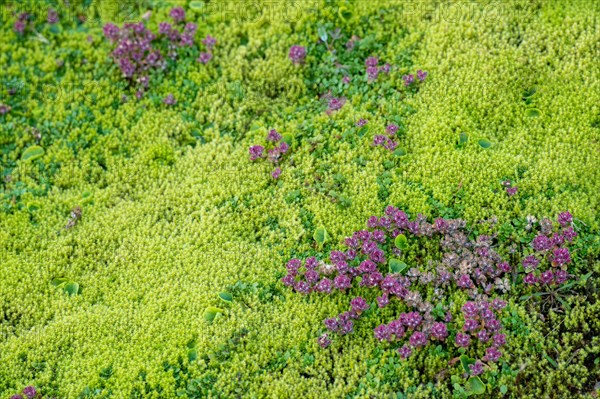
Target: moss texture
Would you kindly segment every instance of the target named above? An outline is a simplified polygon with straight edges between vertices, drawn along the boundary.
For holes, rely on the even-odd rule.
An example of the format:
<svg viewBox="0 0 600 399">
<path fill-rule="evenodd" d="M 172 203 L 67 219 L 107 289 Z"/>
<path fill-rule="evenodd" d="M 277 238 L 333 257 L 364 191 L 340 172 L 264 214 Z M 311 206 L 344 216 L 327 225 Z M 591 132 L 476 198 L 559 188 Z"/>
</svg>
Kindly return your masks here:
<svg viewBox="0 0 600 399">
<path fill-rule="evenodd" d="M 337 340 L 330 350 L 320 350 L 315 340 L 323 319 L 348 306 L 343 295 L 304 298 L 289 291 L 279 281 L 289 257 L 313 254 L 313 229 L 324 225 L 331 236 L 332 248 L 391 203 L 413 214 L 464 218 L 471 223 L 496 216 L 500 225 L 532 215 L 539 219 L 568 209 L 585 227 L 591 247 L 579 266 L 581 272 L 600 272 L 597 233 L 600 221 L 600 52 L 599 5 L 585 1 L 513 1 L 506 3 L 466 3 L 357 1 L 273 2 L 173 2 L 151 0 L 127 3 L 72 1 L 70 7 L 56 6 L 62 19 L 57 28 L 41 22 L 52 3 L 24 2 L 15 7 L 38 15 L 37 34 L 15 34 L 13 8 L 4 2 L 0 46 L 1 102 L 12 109 L 0 118 L 2 185 L 0 295 L 0 395 L 7 397 L 31 383 L 47 397 L 158 398 L 191 397 L 355 398 L 372 397 L 446 398 L 455 395 L 449 375 L 461 375 L 442 354 L 424 351 L 404 362 L 374 339 L 372 329 L 379 320 L 359 324 L 355 333 Z M 600 304 L 592 281 L 586 302 L 575 302 L 567 314 L 551 313 L 542 319 L 516 297 L 511 303 L 509 346 L 493 397 L 502 397 L 499 386 L 508 385 L 507 398 L 591 397 L 599 372 Z M 149 25 L 154 31 L 176 3 L 185 7 L 188 21 L 198 22 L 197 48 L 206 33 L 218 38 L 213 60 L 206 65 L 197 63 L 192 49 L 163 73 L 154 75 L 148 93 L 139 101 L 108 55 L 112 48 L 102 35 L 102 23 L 139 17 L 150 8 Z M 249 162 L 248 146 L 262 144 L 270 128 L 293 137 L 292 149 L 282 164 L 282 176 L 275 182 L 266 163 Z M 347 87 L 324 45 L 318 43 L 320 25 L 343 32 L 336 51 L 354 76 Z M 370 144 L 389 122 L 401 125 L 400 144 L 408 153 L 401 158 Z M 394 67 L 389 75 L 367 84 L 363 59 L 373 54 Z M 328 115 L 320 96 L 329 91 L 348 100 L 341 110 Z M 426 69 L 428 79 L 415 90 L 405 90 L 402 75 Z M 50 283 L 59 276 L 80 284 L 82 293 L 70 296 Z M 293 44 L 307 46 L 306 64 L 296 67 L 287 57 Z M 202 316 L 208 305 L 225 309 L 223 316 L 209 325 Z M 82 216 L 72 229 L 65 229 L 72 208 L 82 207 Z M 354 53 L 345 53 L 344 43 L 354 34 L 362 40 Z M 37 144 L 45 150 L 41 158 L 25 160 L 26 151 Z M 510 179 L 519 189 L 515 196 L 507 196 L 501 182 Z M 216 297 L 220 291 L 234 292 L 234 302 L 226 305 Z M 362 137 L 354 126 L 360 117 L 369 121 Z M 161 100 L 171 92 L 178 103 L 168 108 Z M 462 131 L 469 137 L 466 145 L 456 145 Z M 486 150 L 476 142 L 487 139 L 493 144 Z M 87 15 L 87 23 L 77 22 L 77 15 Z"/>
</svg>

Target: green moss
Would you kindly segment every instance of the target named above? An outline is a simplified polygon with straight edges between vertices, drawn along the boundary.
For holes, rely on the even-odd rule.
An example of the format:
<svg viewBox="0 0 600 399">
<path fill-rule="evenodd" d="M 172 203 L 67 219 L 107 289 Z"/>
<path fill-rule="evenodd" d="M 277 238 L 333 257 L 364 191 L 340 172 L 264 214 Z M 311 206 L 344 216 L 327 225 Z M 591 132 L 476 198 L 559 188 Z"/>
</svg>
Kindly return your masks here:
<svg viewBox="0 0 600 399">
<path fill-rule="evenodd" d="M 186 56 L 153 81 L 152 90 L 139 102 L 108 57 L 111 47 L 102 37 L 100 19 L 123 23 L 123 13 L 138 16 L 151 8 L 150 27 L 167 18 L 167 2 L 145 1 L 141 7 L 121 11 L 113 0 L 92 11 L 87 1 L 71 1 L 77 13 L 61 9 L 62 25 L 57 34 L 41 23 L 37 27 L 48 43 L 12 32 L 13 16 L 4 17 L 0 33 L 0 101 L 13 107 L 0 121 L 2 184 L 0 295 L 0 394 L 7 397 L 32 383 L 46 395 L 69 398 L 92 397 L 172 398 L 184 391 L 188 397 L 384 397 L 453 397 L 450 375 L 460 375 L 458 368 L 443 369 L 449 360 L 443 351 L 420 353 L 408 362 L 399 362 L 394 352 L 374 342 L 371 325 L 361 324 L 355 333 L 336 342 L 332 350 L 319 350 L 315 341 L 321 320 L 348 306 L 342 295 L 304 299 L 287 291 L 277 280 L 290 255 L 323 254 L 391 203 L 413 213 L 465 218 L 471 222 L 497 215 L 500 226 L 516 218 L 550 216 L 567 209 L 587 225 L 591 241 L 597 238 L 600 210 L 599 116 L 597 7 L 585 2 L 514 1 L 513 7 L 490 8 L 470 2 L 458 9 L 444 3 L 315 2 L 271 3 L 260 12 L 239 2 L 222 2 L 187 14 L 200 25 L 196 43 L 208 32 L 218 39 L 213 61 L 205 66 Z M 535 398 L 554 391 L 557 397 L 586 397 L 599 377 L 597 288 L 591 287 L 587 303 L 573 303 L 571 313 L 551 315 L 544 321 L 522 303 L 512 302 L 511 335 L 505 364 L 498 369 L 493 396 L 506 384 L 508 397 Z M 280 179 L 274 183 L 267 165 L 248 162 L 247 147 L 262 143 L 269 128 L 293 135 L 294 143 Z M 339 41 L 339 56 L 356 74 L 348 89 L 343 89 L 331 56 L 316 39 L 319 24 L 364 39 L 354 58 Z M 400 158 L 370 143 L 391 121 L 403 126 L 399 141 L 407 154 Z M 239 282 L 244 286 L 220 318 L 208 325 L 201 316 L 208 306 L 223 306 L 216 295 Z M 364 80 L 364 56 L 373 55 L 398 67 L 371 86 Z M 348 98 L 345 107 L 328 117 L 318 96 L 328 90 Z M 416 92 L 404 91 L 401 75 L 427 69 L 428 79 Z M 85 287 L 80 295 L 69 296 L 51 286 L 52 279 L 63 276 Z M 293 43 L 309 47 L 306 66 L 292 66 L 286 54 Z M 578 260 L 582 272 L 599 267 L 597 245 Z M 331 237 L 321 252 L 313 246 L 312 234 L 323 225 Z M 72 229 L 65 230 L 71 209 L 80 204 L 84 216 Z M 508 198 L 500 183 L 508 178 L 519 187 L 518 195 Z M 39 159 L 22 159 L 34 145 L 45 149 Z M 194 339 L 198 359 L 189 364 L 187 344 Z M 358 118 L 369 119 L 368 132 L 352 130 Z M 179 104 L 167 109 L 160 100 L 172 92 Z M 76 13 L 91 15 L 91 23 L 77 23 Z M 457 147 L 459 133 L 465 132 L 470 140 Z M 482 138 L 494 144 L 486 150 L 476 143 Z M 37 1 L 21 6 L 43 11 Z"/>
</svg>

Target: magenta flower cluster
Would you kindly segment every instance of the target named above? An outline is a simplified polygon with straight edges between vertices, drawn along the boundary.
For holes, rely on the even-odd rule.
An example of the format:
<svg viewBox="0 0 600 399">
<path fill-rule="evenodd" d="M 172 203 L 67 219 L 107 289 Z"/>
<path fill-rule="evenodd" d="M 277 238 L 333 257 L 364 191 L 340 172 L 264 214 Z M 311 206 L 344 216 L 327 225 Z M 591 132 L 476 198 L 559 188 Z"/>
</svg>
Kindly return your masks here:
<svg viewBox="0 0 600 399">
<path fill-rule="evenodd" d="M 38 397 L 38 393 L 35 387 L 31 386 L 28 386 L 23 389 L 22 394 L 18 394 L 12 395 L 10 399 L 33 399 L 37 397 Z"/>
<path fill-rule="evenodd" d="M 260 145 L 254 145 L 249 148 L 250 161 L 256 161 L 260 159 L 266 159 L 276 165 L 277 165 L 290 148 L 287 142 L 282 141 L 282 135 L 278 133 L 275 129 L 271 129 L 266 137 L 266 141 L 270 143 L 271 148 L 267 150 L 265 155 L 265 147 Z M 282 172 L 279 166 L 271 174 L 274 179 L 278 179 Z"/>
<path fill-rule="evenodd" d="M 185 23 L 185 11 L 180 7 L 174 7 L 169 14 L 174 23 L 160 22 L 157 35 L 149 30 L 143 22 L 133 23 L 125 23 L 122 28 L 108 22 L 103 28 L 104 35 L 115 47 L 111 54 L 113 59 L 120 69 L 124 77 L 141 86 L 141 90 L 136 94 L 139 99 L 142 95 L 144 90 L 148 88 L 150 74 L 154 71 L 167 69 L 167 59 L 176 60 L 181 49 L 194 46 L 194 38 L 197 31 L 197 25 L 191 22 Z M 200 53 L 199 62 L 206 63 L 213 56 L 209 53 Z M 209 36 L 203 42 L 210 49 L 215 43 L 214 39 Z"/>
<path fill-rule="evenodd" d="M 534 253 L 523 257 L 522 264 L 526 274 L 523 278 L 524 283 L 530 285 L 535 285 L 540 283 L 551 285 L 555 284 L 559 285 L 564 283 L 568 280 L 570 276 L 567 270 L 568 265 L 572 262 L 571 254 L 567 246 L 571 242 L 578 236 L 572 225 L 573 218 L 569 212 L 563 212 L 558 215 L 558 230 L 554 231 L 552 222 L 546 218 L 540 222 L 541 230 L 537 236 L 532 240 L 531 245 Z M 539 265 L 550 265 L 551 268 L 544 271 L 539 271 Z"/>
<path fill-rule="evenodd" d="M 290 48 L 288 56 L 292 63 L 296 64 L 296 65 L 304 63 L 306 55 L 306 48 L 302 46 L 298 45 L 294 45 Z"/>
<path fill-rule="evenodd" d="M 324 321 L 327 331 L 318 338 L 318 344 L 324 348 L 331 344 L 330 333 L 344 335 L 353 332 L 355 322 L 373 306 L 384 308 L 394 300 L 403 304 L 409 309 L 390 322 L 376 327 L 374 333 L 376 340 L 399 344 L 398 353 L 404 359 L 415 351 L 431 342 L 446 342 L 461 347 L 468 347 L 477 342 L 486 349 L 481 361 L 495 363 L 501 356 L 500 347 L 506 343 L 506 336 L 501 333 L 500 313 L 507 304 L 502 299 L 489 297 L 495 292 L 508 284 L 509 279 L 505 274 L 512 272 L 512 267 L 494 251 L 491 237 L 483 235 L 470 239 L 464 220 L 439 218 L 430 223 L 420 214 L 413 220 L 402 210 L 389 206 L 382 217 L 373 216 L 368 219 L 366 229 L 357 231 L 345 239 L 346 251 L 334 250 L 329 255 L 330 264 L 310 256 L 303 262 L 298 259 L 291 259 L 287 264 L 287 273 L 282 279 L 283 284 L 304 295 L 312 293 L 330 294 L 336 291 L 345 292 L 354 287 L 374 288 L 378 292 L 372 304 L 360 295 L 350 300 L 350 309 Z M 402 274 L 387 271 L 390 258 L 401 256 L 403 252 L 395 246 L 395 239 L 401 234 L 407 237 L 439 238 L 442 259 L 425 271 L 413 268 Z M 473 300 L 466 302 L 462 309 L 464 321 L 462 327 L 446 306 L 443 314 L 434 313 L 434 305 L 421 296 L 435 290 L 441 292 L 453 287 L 466 292 Z M 480 366 L 478 362 L 474 372 L 480 372 Z"/>
<path fill-rule="evenodd" d="M 404 85 L 408 87 L 418 82 L 416 81 L 415 80 L 415 75 L 413 74 L 407 74 L 409 75 L 404 75 L 402 78 L 404 82 Z M 416 77 L 419 83 L 420 82 L 424 82 L 428 74 L 427 72 L 420 70 L 419 69 L 416 73 Z"/>
<path fill-rule="evenodd" d="M 510 197 L 514 196 L 518 191 L 518 187 L 517 186 L 513 186 L 512 182 L 509 180 L 507 180 L 501 183 L 504 185 L 507 195 Z"/>
<path fill-rule="evenodd" d="M 391 124 L 386 127 L 386 135 L 375 135 L 373 142 L 373 146 L 381 146 L 393 152 L 398 146 L 398 142 L 395 140 L 397 131 L 400 129 L 396 124 Z"/>
<path fill-rule="evenodd" d="M 365 62 L 366 72 L 369 83 L 370 82 L 376 81 L 380 73 L 388 74 L 391 70 L 391 66 L 388 62 L 381 66 L 378 66 L 380 60 L 376 57 L 372 56 L 366 59 Z"/>
</svg>

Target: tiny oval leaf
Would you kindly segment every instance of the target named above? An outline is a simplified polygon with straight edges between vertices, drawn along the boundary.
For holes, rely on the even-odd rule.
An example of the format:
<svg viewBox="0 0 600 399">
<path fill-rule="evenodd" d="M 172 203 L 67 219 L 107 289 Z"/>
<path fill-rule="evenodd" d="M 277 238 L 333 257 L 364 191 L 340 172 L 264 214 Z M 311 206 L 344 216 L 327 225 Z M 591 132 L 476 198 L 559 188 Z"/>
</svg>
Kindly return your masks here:
<svg viewBox="0 0 600 399">
<path fill-rule="evenodd" d="M 43 148 L 39 146 L 35 145 L 26 149 L 23 153 L 21 157 L 23 161 L 31 160 L 31 161 L 41 157 L 43 156 L 45 152 Z"/>
<path fill-rule="evenodd" d="M 488 140 L 484 139 L 480 139 L 478 142 L 478 143 L 482 148 L 487 149 L 491 147 L 492 145 L 492 143 Z"/>
<path fill-rule="evenodd" d="M 403 234 L 399 234 L 395 239 L 395 244 L 396 248 L 403 250 L 407 248 L 408 246 L 408 244 L 406 236 Z"/>
<path fill-rule="evenodd" d="M 225 302 L 230 303 L 233 301 L 233 295 L 227 292 L 220 292 L 218 295 L 221 300 Z"/>
</svg>

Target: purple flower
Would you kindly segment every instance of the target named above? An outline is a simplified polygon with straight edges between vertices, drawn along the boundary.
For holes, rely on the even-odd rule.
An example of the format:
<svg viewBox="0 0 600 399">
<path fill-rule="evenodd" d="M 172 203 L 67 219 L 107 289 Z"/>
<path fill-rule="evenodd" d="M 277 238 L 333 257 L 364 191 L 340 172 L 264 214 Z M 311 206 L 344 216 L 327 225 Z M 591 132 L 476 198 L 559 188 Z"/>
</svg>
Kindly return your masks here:
<svg viewBox="0 0 600 399">
<path fill-rule="evenodd" d="M 16 395 L 13 395 L 9 398 L 12 399 L 23 399 L 23 396 L 19 394 L 14 394 Z"/>
<path fill-rule="evenodd" d="M 408 312 L 410 313 L 406 313 L 403 322 L 407 327 L 412 328 L 417 328 L 421 323 L 423 319 L 422 318 L 421 314 L 417 312 Z"/>
<path fill-rule="evenodd" d="M 135 93 L 137 99 L 139 100 L 143 97 L 143 93 L 144 94 L 142 90 L 140 90 L 136 91 L 136 95 Z"/>
<path fill-rule="evenodd" d="M 307 270 L 304 276 L 307 282 L 311 284 L 313 284 L 319 281 L 320 277 L 319 272 L 313 269 L 308 269 L 310 270 Z"/>
<path fill-rule="evenodd" d="M 193 35 L 196 33 L 197 29 L 197 24 L 190 22 L 185 25 L 184 30 L 187 33 L 191 35 Z"/>
<path fill-rule="evenodd" d="M 506 301 L 504 301 L 498 298 L 495 298 L 492 302 L 492 307 L 497 310 L 501 310 L 505 308 L 507 304 Z"/>
<path fill-rule="evenodd" d="M 389 73 L 391 69 L 391 65 L 388 63 L 385 64 L 379 69 L 383 72 L 387 74 Z"/>
<path fill-rule="evenodd" d="M 256 146 L 251 146 L 249 149 L 250 156 L 250 160 L 253 161 L 259 158 L 263 157 L 264 147 L 263 147 L 259 145 L 254 145 Z"/>
<path fill-rule="evenodd" d="M 439 340 L 443 340 L 447 338 L 448 334 L 448 332 L 446 324 L 442 322 L 435 322 L 432 327 L 431 329 L 431 333 L 434 338 Z"/>
<path fill-rule="evenodd" d="M 339 275 L 334 278 L 334 287 L 339 290 L 342 290 L 347 289 L 351 287 L 351 279 L 347 276 L 343 274 Z"/>
<path fill-rule="evenodd" d="M 451 313 L 448 311 L 445 316 L 444 319 L 445 322 L 448 323 L 452 322 L 453 318 Z"/>
<path fill-rule="evenodd" d="M 547 236 L 543 235 L 537 235 L 532 242 L 532 247 L 537 251 L 541 251 L 546 250 L 551 248 L 552 244 L 550 240 Z"/>
<path fill-rule="evenodd" d="M 212 54 L 210 53 L 205 52 L 201 52 L 197 61 L 201 63 L 206 64 L 212 59 Z"/>
<path fill-rule="evenodd" d="M 479 331 L 478 331 L 476 335 L 478 339 L 481 343 L 486 343 L 490 339 L 488 331 L 484 329 L 483 329 Z"/>
<path fill-rule="evenodd" d="M 55 24 L 59 22 L 59 17 L 57 11 L 52 8 L 51 7 L 48 11 L 47 16 L 47 22 L 50 24 Z"/>
<path fill-rule="evenodd" d="M 401 358 L 404 359 L 408 358 L 411 354 L 412 353 L 412 349 L 406 345 L 405 345 L 397 350 Z"/>
<path fill-rule="evenodd" d="M 191 47 L 194 45 L 193 36 L 192 34 L 188 33 L 184 33 L 183 35 L 182 33 L 180 40 L 181 40 L 180 45 L 182 46 L 186 46 Z"/>
<path fill-rule="evenodd" d="M 506 344 L 506 335 L 504 334 L 495 334 L 493 337 L 494 346 L 498 347 Z"/>
<path fill-rule="evenodd" d="M 350 303 L 352 310 L 358 314 L 359 314 L 363 311 L 369 309 L 369 304 L 361 297 L 357 297 L 353 299 L 352 299 Z"/>
<path fill-rule="evenodd" d="M 159 34 L 167 35 L 171 32 L 172 26 L 170 23 L 165 22 L 161 22 L 159 25 Z"/>
<path fill-rule="evenodd" d="M 414 82 L 414 75 L 410 74 L 408 75 L 404 75 L 402 78 L 404 81 L 405 86 L 408 86 Z"/>
<path fill-rule="evenodd" d="M 27 396 L 28 399 L 33 399 L 37 394 L 36 388 L 32 386 L 28 386 L 23 389 L 23 393 Z"/>
<path fill-rule="evenodd" d="M 366 68 L 366 70 L 368 78 L 369 81 L 373 81 L 377 79 L 378 78 L 379 70 L 377 67 L 373 66 L 370 66 Z"/>
<path fill-rule="evenodd" d="M 526 270 L 532 270 L 536 269 L 539 263 L 539 259 L 533 255 L 528 255 L 530 256 L 525 257 L 523 261 L 522 262 L 523 265 Z"/>
<path fill-rule="evenodd" d="M 471 372 L 471 375 L 476 376 L 477 376 L 483 373 L 483 363 L 480 361 L 476 361 L 476 363 L 468 365 Z"/>
<path fill-rule="evenodd" d="M 472 288 L 474 285 L 469 275 L 465 274 L 466 275 L 462 275 L 457 281 L 457 285 L 462 288 Z"/>
<path fill-rule="evenodd" d="M 273 178 L 274 179 L 278 179 L 282 173 L 281 168 L 277 167 L 271 174 Z"/>
<path fill-rule="evenodd" d="M 570 228 L 565 229 L 562 234 L 565 239 L 570 242 L 577 236 L 577 234 L 572 227 L 568 227 Z"/>
<path fill-rule="evenodd" d="M 554 276 L 552 270 L 548 270 L 546 271 L 541 273 L 540 277 L 540 281 L 545 284 L 549 284 L 553 282 L 554 278 Z"/>
<path fill-rule="evenodd" d="M 565 227 L 571 223 L 573 219 L 572 214 L 567 211 L 568 212 L 563 212 L 558 215 L 558 221 L 561 226 Z"/>
<path fill-rule="evenodd" d="M 569 275 L 566 271 L 559 269 L 554 272 L 554 280 L 555 284 L 561 284 L 568 280 L 569 276 Z"/>
<path fill-rule="evenodd" d="M 483 360 L 491 362 L 496 362 L 502 355 L 502 353 L 496 348 L 494 347 L 490 347 L 486 349 L 486 354 L 483 358 Z"/>
<path fill-rule="evenodd" d="M 513 187 L 508 187 L 506 188 L 506 192 L 508 195 L 509 196 L 513 196 L 517 193 L 518 189 L 519 188 L 515 186 Z"/>
<path fill-rule="evenodd" d="M 176 23 L 181 22 L 185 20 L 185 12 L 183 8 L 181 7 L 174 7 L 170 12 L 170 16 Z"/>
<path fill-rule="evenodd" d="M 118 27 L 112 23 L 108 23 L 104 25 L 103 30 L 104 36 L 111 41 L 115 41 L 118 40 L 120 31 Z"/>
<path fill-rule="evenodd" d="M 378 146 L 383 144 L 386 142 L 387 138 L 383 135 L 377 135 L 374 137 L 373 144 L 374 146 Z"/>
<path fill-rule="evenodd" d="M 295 283 L 295 274 L 290 273 L 283 277 L 281 280 L 284 285 L 289 287 L 293 287 Z"/>
<path fill-rule="evenodd" d="M 560 266 L 564 265 L 571 262 L 570 254 L 568 249 L 566 248 L 559 248 L 553 251 L 553 253 L 552 262 Z"/>
<path fill-rule="evenodd" d="M 351 81 L 351 77 L 347 75 L 343 77 L 342 82 L 345 84 L 349 84 Z"/>
<path fill-rule="evenodd" d="M 306 269 L 314 269 L 318 266 L 318 262 L 316 258 L 317 257 L 311 256 L 306 259 L 305 265 Z"/>
<path fill-rule="evenodd" d="M 289 55 L 288 55 L 291 61 L 295 64 L 299 64 L 303 63 L 306 55 L 306 48 L 298 45 L 292 45 L 289 51 Z"/>
<path fill-rule="evenodd" d="M 0 115 L 4 115 L 8 113 L 11 109 L 11 107 L 5 104 L 0 104 Z"/>
<path fill-rule="evenodd" d="M 384 324 L 381 324 L 374 329 L 374 334 L 375 338 L 381 341 L 387 340 L 390 339 L 391 335 L 392 335 L 390 330 L 388 326 Z"/>
<path fill-rule="evenodd" d="M 210 35 L 207 35 L 202 41 L 202 43 L 210 49 L 217 43 L 216 39 Z"/>
<path fill-rule="evenodd" d="M 461 333 L 457 333 L 455 340 L 456 345 L 460 347 L 468 347 L 470 343 L 470 338 L 468 335 Z"/>
<path fill-rule="evenodd" d="M 535 284 L 539 281 L 538 280 L 534 273 L 528 273 L 523 279 L 524 283 L 531 285 Z"/>
<path fill-rule="evenodd" d="M 331 111 L 336 111 L 342 108 L 346 101 L 346 99 L 344 98 L 336 98 L 334 97 L 329 100 L 328 105 L 328 109 Z"/>
<path fill-rule="evenodd" d="M 327 333 L 323 333 L 322 335 L 318 337 L 317 341 L 320 347 L 322 348 L 326 348 L 331 344 L 331 340 L 329 338 Z"/>
<path fill-rule="evenodd" d="M 283 154 L 285 154 L 288 150 L 289 149 L 289 145 L 285 142 L 281 142 L 278 148 L 278 151 Z"/>
<path fill-rule="evenodd" d="M 421 70 L 418 70 L 417 73 L 417 78 L 422 82 L 424 81 L 428 74 L 428 73 Z"/>
<path fill-rule="evenodd" d="M 288 272 L 297 272 L 301 266 L 301 261 L 298 259 L 294 259 L 296 258 L 289 260 L 286 265 Z"/>
<path fill-rule="evenodd" d="M 477 320 L 473 319 L 466 319 L 464 324 L 463 329 L 465 332 L 469 332 L 477 330 L 479 327 L 479 323 Z"/>
<path fill-rule="evenodd" d="M 486 325 L 487 329 L 493 332 L 498 331 L 503 328 L 502 327 L 502 326 L 498 320 L 494 319 L 486 321 Z"/>
<path fill-rule="evenodd" d="M 386 127 L 386 129 L 387 133 L 391 136 L 395 135 L 399 129 L 399 127 L 398 126 L 394 124 L 391 124 Z"/>
<path fill-rule="evenodd" d="M 501 272 L 508 273 L 512 270 L 510 266 L 507 262 L 503 262 L 499 264 L 498 263 L 497 267 Z"/>
<path fill-rule="evenodd" d="M 344 335 L 352 332 L 353 330 L 353 322 L 352 320 L 348 320 L 340 324 L 339 333 L 342 335 Z"/>
<path fill-rule="evenodd" d="M 425 346 L 427 342 L 427 337 L 424 333 L 417 331 L 415 331 L 410 338 L 409 343 L 414 347 L 416 347 Z"/>
<path fill-rule="evenodd" d="M 479 310 L 476 303 L 475 302 L 467 301 L 462 307 L 462 311 L 465 317 L 468 318 L 473 318 L 477 316 L 479 311 Z"/>
<path fill-rule="evenodd" d="M 299 281 L 295 283 L 294 287 L 296 291 L 302 294 L 308 294 L 310 291 L 310 286 L 307 282 L 303 281 Z"/>
<path fill-rule="evenodd" d="M 362 118 L 358 120 L 355 125 L 358 127 L 362 127 L 365 126 L 368 122 L 368 121 Z"/>
<path fill-rule="evenodd" d="M 403 324 L 402 321 L 398 320 L 392 320 L 394 321 L 390 322 L 388 326 L 391 334 L 395 335 L 396 339 L 399 339 L 405 336 L 405 329 Z"/>
<path fill-rule="evenodd" d="M 275 129 L 271 129 L 268 134 L 266 139 L 267 141 L 278 142 L 282 137 Z"/>
<path fill-rule="evenodd" d="M 176 100 L 172 94 L 168 94 L 163 100 L 163 103 L 167 105 L 175 105 L 177 101 Z"/>
<path fill-rule="evenodd" d="M 14 25 L 13 26 L 13 30 L 17 33 L 22 35 L 24 32 L 26 26 L 25 22 L 18 20 L 20 21 L 15 21 Z"/>
<path fill-rule="evenodd" d="M 315 290 L 318 292 L 327 293 L 331 293 L 333 287 L 332 280 L 329 280 L 331 279 L 325 277 L 316 285 Z"/>
<path fill-rule="evenodd" d="M 553 245 L 557 246 L 561 246 L 564 243 L 565 239 L 563 235 L 558 233 L 554 233 L 551 241 Z"/>
<path fill-rule="evenodd" d="M 331 331 L 337 331 L 339 327 L 339 325 L 338 321 L 334 318 L 329 318 L 324 320 L 324 323 L 327 329 Z"/>
<path fill-rule="evenodd" d="M 378 62 L 378 58 L 371 56 L 365 60 L 365 66 L 369 67 L 373 67 L 377 66 Z"/>
<path fill-rule="evenodd" d="M 389 303 L 389 297 L 387 293 L 383 293 L 382 296 L 376 298 L 378 305 L 379 308 L 383 308 L 387 306 Z"/>
</svg>

